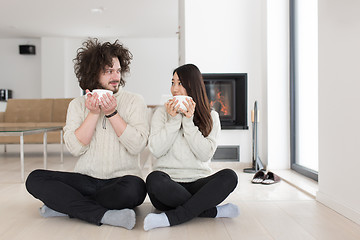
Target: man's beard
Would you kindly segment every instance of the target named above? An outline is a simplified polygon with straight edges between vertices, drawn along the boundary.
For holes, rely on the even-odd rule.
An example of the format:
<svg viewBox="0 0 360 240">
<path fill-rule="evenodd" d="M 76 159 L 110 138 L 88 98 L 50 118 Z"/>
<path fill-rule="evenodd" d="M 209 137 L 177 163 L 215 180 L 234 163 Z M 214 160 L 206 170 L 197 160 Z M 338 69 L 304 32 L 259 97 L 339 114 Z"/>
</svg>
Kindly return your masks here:
<svg viewBox="0 0 360 240">
<path fill-rule="evenodd" d="M 113 89 L 113 94 L 117 93 L 119 90 L 119 84 L 114 91 Z"/>
<path fill-rule="evenodd" d="M 112 93 L 114 94 L 118 92 L 119 91 L 120 83 L 116 86 L 115 90 L 111 90 L 110 91 L 114 92 Z M 97 88 L 108 90 L 110 89 L 107 88 L 101 84 L 99 82 L 99 87 Z"/>
</svg>

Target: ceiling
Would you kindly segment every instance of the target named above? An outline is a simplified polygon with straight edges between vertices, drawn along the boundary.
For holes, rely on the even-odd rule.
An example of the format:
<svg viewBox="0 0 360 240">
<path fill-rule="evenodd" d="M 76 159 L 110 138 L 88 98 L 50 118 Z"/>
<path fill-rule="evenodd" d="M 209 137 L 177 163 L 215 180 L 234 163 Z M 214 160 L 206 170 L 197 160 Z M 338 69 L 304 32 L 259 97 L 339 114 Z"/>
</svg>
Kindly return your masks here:
<svg viewBox="0 0 360 240">
<path fill-rule="evenodd" d="M 178 0 L 59 0 L 55 1 L 51 0 L 0 0 L 0 38 L 28 38 L 51 37 L 130 37 L 174 37 L 178 29 Z"/>
</svg>

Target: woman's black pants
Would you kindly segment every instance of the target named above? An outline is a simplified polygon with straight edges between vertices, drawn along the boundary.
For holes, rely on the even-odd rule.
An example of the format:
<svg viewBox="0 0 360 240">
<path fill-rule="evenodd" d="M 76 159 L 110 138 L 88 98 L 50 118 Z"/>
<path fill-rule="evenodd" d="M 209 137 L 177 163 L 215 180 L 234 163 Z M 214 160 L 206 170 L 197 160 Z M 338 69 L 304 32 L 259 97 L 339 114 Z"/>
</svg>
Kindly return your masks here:
<svg viewBox="0 0 360 240">
<path fill-rule="evenodd" d="M 101 225 L 101 220 L 105 212 L 110 209 L 116 209 L 133 208 L 142 204 L 146 196 L 146 188 L 145 183 L 141 178 L 132 175 L 128 175 L 121 177 L 109 179 L 99 179 L 78 173 L 43 170 L 36 170 L 31 172 L 26 181 L 26 187 L 29 193 L 38 199 L 42 201 L 45 205 L 54 210 L 85 221 L 99 225 Z"/>
<path fill-rule="evenodd" d="M 146 185 L 149 197 L 154 207 L 159 210 L 164 211 L 167 216 L 171 226 L 180 224 L 190 220 L 196 217 L 207 217 L 214 218 L 217 214 L 216 206 L 226 199 L 226 198 L 235 188 L 237 184 L 237 175 L 232 169 L 224 169 L 210 176 L 198 180 L 194 182 L 186 183 L 181 183 L 173 181 L 168 174 L 160 171 L 155 171 L 149 174 L 146 180 Z"/>
</svg>

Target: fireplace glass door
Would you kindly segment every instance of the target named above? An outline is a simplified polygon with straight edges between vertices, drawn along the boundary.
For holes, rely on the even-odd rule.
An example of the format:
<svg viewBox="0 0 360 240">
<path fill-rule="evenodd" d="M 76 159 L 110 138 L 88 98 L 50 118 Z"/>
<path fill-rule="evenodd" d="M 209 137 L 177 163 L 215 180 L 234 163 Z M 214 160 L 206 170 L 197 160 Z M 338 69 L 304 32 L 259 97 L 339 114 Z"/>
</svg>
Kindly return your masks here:
<svg viewBox="0 0 360 240">
<path fill-rule="evenodd" d="M 232 122 L 235 121 L 235 81 L 233 80 L 219 81 L 221 80 L 216 80 L 212 81 L 206 81 L 205 84 L 206 90 L 209 100 L 211 108 L 218 112 L 220 117 L 222 121 L 228 121 Z"/>
</svg>

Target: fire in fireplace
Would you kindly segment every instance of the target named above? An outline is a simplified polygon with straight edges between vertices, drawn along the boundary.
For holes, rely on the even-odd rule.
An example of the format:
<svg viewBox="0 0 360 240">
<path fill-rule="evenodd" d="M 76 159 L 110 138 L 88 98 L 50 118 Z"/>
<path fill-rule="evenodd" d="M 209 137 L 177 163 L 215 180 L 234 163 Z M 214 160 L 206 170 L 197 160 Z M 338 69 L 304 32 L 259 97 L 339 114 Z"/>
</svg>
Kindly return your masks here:
<svg viewBox="0 0 360 240">
<path fill-rule="evenodd" d="M 248 129 L 247 120 L 247 73 L 236 73 L 234 74 L 203 74 L 203 77 L 207 93 L 211 107 L 219 113 L 222 129 Z"/>
<path fill-rule="evenodd" d="M 235 85 L 234 81 L 227 81 L 227 82 L 215 80 L 213 81 L 207 81 L 206 84 L 206 88 L 208 97 L 210 102 L 210 106 L 216 110 L 223 119 L 231 120 L 235 120 L 234 111 L 234 97 Z"/>
</svg>

